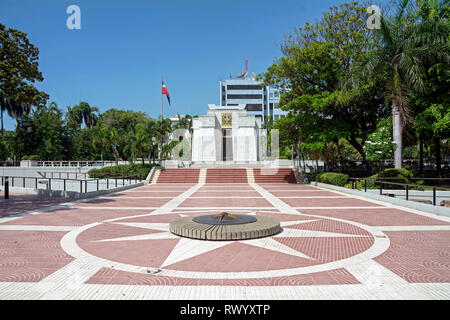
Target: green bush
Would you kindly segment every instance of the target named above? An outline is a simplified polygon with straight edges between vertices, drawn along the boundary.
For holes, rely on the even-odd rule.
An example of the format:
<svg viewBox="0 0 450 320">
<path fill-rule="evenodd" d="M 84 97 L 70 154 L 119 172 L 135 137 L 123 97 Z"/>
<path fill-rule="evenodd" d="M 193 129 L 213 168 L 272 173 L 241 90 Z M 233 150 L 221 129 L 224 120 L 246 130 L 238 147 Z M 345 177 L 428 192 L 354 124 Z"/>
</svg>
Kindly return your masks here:
<svg viewBox="0 0 450 320">
<path fill-rule="evenodd" d="M 316 176 L 316 181 L 319 182 L 335 185 L 340 186 L 345 186 L 346 183 L 348 179 L 348 174 L 330 172 L 326 172 L 325 173 L 321 173 L 321 174 Z"/>
<path fill-rule="evenodd" d="M 104 167 L 99 169 L 92 169 L 88 171 L 89 178 L 118 178 L 123 177 L 127 178 L 129 177 L 139 179 L 145 179 L 153 166 L 153 164 L 129 164 L 127 165 L 121 165 Z"/>
<path fill-rule="evenodd" d="M 306 175 L 309 181 L 314 181 L 318 182 L 321 180 L 318 180 L 321 174 L 322 173 L 308 172 L 307 171 Z"/>
<path fill-rule="evenodd" d="M 39 160 L 39 156 L 37 155 L 24 155 L 22 158 L 22 160 L 33 160 L 37 161 Z"/>
<path fill-rule="evenodd" d="M 366 184 L 367 189 L 380 189 L 380 183 L 375 183 L 374 180 L 398 183 L 411 184 L 415 184 L 420 185 L 424 183 L 424 180 L 413 180 L 413 173 L 410 171 L 404 168 L 397 169 L 393 168 L 389 168 L 382 171 L 367 178 Z M 403 186 L 396 185 L 392 185 L 384 184 L 382 189 L 403 189 Z M 364 189 L 364 181 L 360 181 L 356 183 L 355 188 L 360 189 Z M 420 187 L 410 187 L 410 189 L 423 189 Z M 351 189 L 351 182 L 345 186 Z"/>
<path fill-rule="evenodd" d="M 379 180 L 385 180 L 386 182 L 403 183 L 410 184 L 414 182 L 411 179 L 414 175 L 408 170 L 403 168 L 397 169 L 393 168 L 389 168 L 371 176 L 370 179 Z M 367 188 L 370 189 L 374 188 L 379 189 L 380 183 L 368 182 Z M 398 189 L 402 187 L 395 185 L 383 185 L 383 189 Z M 384 179 L 378 179 L 382 177 Z"/>
</svg>

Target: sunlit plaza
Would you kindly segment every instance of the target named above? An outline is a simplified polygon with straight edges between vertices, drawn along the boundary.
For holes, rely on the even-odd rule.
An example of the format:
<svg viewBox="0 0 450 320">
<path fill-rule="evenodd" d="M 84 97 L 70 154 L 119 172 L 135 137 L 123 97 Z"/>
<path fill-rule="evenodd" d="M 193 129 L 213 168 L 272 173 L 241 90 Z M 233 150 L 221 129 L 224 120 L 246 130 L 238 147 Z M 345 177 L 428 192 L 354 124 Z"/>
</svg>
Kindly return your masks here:
<svg viewBox="0 0 450 320">
<path fill-rule="evenodd" d="M 279 16 L 292 5 L 299 12 L 301 5 L 288 1 L 263 24 L 255 22 L 264 37 L 249 41 L 245 51 L 232 41 L 240 16 L 231 8 L 228 28 L 206 32 L 204 36 L 222 35 L 220 42 L 211 40 L 209 59 L 202 55 L 206 48 L 191 48 L 182 41 L 194 41 L 198 35 L 197 24 L 187 24 L 185 33 L 168 28 L 168 35 L 177 36 L 173 45 L 166 42 L 172 66 L 155 44 L 140 44 L 138 36 L 119 29 L 104 30 L 93 19 L 107 3 L 82 1 L 77 5 L 49 6 L 49 18 L 58 11 L 64 23 L 60 30 L 53 31 L 53 18 L 42 24 L 25 20 L 17 6 L 0 3 L 0 111 L 0 300 L 254 300 L 450 300 L 450 167 L 448 79 L 448 3 L 444 1 L 395 1 L 391 7 L 381 2 L 366 9 L 366 4 L 325 1 L 304 5 L 305 14 Z M 146 34 L 142 42 L 167 41 L 148 32 L 160 32 L 169 25 L 162 19 L 162 27 L 143 17 L 141 10 L 163 10 L 144 3 L 121 3 L 111 9 L 111 16 L 125 15 L 123 26 Z M 56 51 L 56 43 L 67 49 L 70 42 L 93 50 L 66 55 Z M 276 34 L 279 41 L 274 52 L 256 45 L 264 40 L 272 43 Z M 38 10 L 38 5 L 24 0 L 24 16 Z M 71 86 L 60 68 L 73 63 Z M 105 40 L 113 34 L 119 35 L 114 47 Z M 198 8 L 196 23 L 210 11 Z M 271 19 L 283 24 L 270 33 L 276 26 L 265 26 Z M 172 9 L 170 19 L 180 18 L 178 9 Z M 306 26 L 285 35 L 296 25 Z"/>
</svg>

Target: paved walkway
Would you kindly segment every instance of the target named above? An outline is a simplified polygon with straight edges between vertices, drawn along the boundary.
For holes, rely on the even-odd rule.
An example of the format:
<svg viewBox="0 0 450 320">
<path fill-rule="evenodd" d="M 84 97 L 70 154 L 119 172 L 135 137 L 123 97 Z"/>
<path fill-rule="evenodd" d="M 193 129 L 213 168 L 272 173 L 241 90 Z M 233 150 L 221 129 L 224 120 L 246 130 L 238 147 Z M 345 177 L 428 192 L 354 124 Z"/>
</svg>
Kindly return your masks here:
<svg viewBox="0 0 450 320">
<path fill-rule="evenodd" d="M 450 219 L 307 185 L 269 184 L 167 184 L 149 185 L 93 199 L 62 203 L 43 200 L 40 207 L 38 203 L 12 206 L 0 201 L 0 299 L 450 299 Z M 221 212 L 225 210 L 231 213 L 256 214 L 276 218 L 281 222 L 282 232 L 268 238 L 239 241 L 205 241 L 182 238 L 171 234 L 167 229 L 172 219 L 185 216 Z"/>
</svg>

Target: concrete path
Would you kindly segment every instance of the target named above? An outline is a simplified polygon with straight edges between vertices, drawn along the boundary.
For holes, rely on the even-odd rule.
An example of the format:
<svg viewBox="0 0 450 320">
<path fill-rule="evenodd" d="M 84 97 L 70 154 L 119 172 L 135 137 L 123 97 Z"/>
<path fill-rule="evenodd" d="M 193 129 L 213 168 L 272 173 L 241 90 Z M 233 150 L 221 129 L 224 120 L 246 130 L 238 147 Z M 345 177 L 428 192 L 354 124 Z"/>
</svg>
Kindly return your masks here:
<svg viewBox="0 0 450 320">
<path fill-rule="evenodd" d="M 65 203 L 52 203 L 48 200 L 37 201 L 20 198 L 23 204 L 12 206 L 0 201 L 0 299 L 450 299 L 450 219 L 396 206 L 307 185 L 285 184 L 234 184 L 159 184 L 140 187 L 102 197 Z M 272 237 L 239 241 L 206 241 L 183 238 L 171 234 L 168 229 L 170 220 L 184 216 L 223 212 L 256 214 L 279 219 L 283 230 Z"/>
</svg>

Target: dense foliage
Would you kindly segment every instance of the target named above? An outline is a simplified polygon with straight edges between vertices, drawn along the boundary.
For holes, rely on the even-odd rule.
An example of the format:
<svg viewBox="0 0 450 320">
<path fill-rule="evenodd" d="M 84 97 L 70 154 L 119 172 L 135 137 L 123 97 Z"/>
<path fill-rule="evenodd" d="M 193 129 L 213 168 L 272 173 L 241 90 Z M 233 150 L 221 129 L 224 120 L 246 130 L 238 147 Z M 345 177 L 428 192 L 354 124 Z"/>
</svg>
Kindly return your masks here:
<svg viewBox="0 0 450 320">
<path fill-rule="evenodd" d="M 448 168 L 450 153 L 450 103 L 448 91 L 450 81 L 449 0 L 394 0 L 386 6 L 379 5 L 382 9 L 379 28 L 369 29 L 367 25 L 369 3 L 354 1 L 333 6 L 316 21 L 295 29 L 283 39 L 280 47 L 282 55 L 259 78 L 267 85 L 278 87 L 282 93 L 279 106 L 289 114 L 275 121 L 268 116 L 263 124 L 270 147 L 270 129 L 279 129 L 280 157 L 285 158 L 296 157 L 306 170 L 306 159 L 315 160 L 317 172 L 319 160 L 323 161 L 327 170 L 348 173 L 364 167 L 366 177 L 391 166 L 412 168 L 414 175 L 426 175 L 433 167 L 435 176 L 442 176 L 441 167 Z M 34 82 L 44 81 L 38 67 L 39 49 L 28 40 L 26 33 L 0 25 L 0 112 L 1 118 L 0 161 L 27 159 L 52 160 L 126 160 L 143 165 L 156 158 L 163 159 L 170 157 L 173 147 L 179 142 L 168 139 L 175 128 L 185 128 L 192 134 L 192 116 L 180 117 L 176 127 L 169 119 L 153 119 L 141 112 L 111 108 L 101 114 L 98 108 L 84 101 L 72 106 L 58 107 L 55 102 L 48 103 L 49 96 L 35 88 Z M 17 121 L 16 130 L 8 132 L 3 131 L 3 116 L 6 112 Z M 402 157 L 419 158 L 418 167 L 413 163 L 402 162 Z"/>
<path fill-rule="evenodd" d="M 351 2 L 332 6 L 315 24 L 307 23 L 286 36 L 281 46 L 282 56 L 259 77 L 267 84 L 279 87 L 282 91 L 280 107 L 289 112 L 288 116 L 277 121 L 272 125 L 280 131 L 281 143 L 290 147 L 303 158 L 323 160 L 330 170 L 348 171 L 350 161 L 360 161 L 366 166 L 366 174 L 370 175 L 373 170 L 380 170 L 387 164 L 384 160 L 395 158 L 394 165 L 402 164 L 402 154 L 410 151 L 412 146 L 420 145 L 421 172 L 423 170 L 424 144 L 428 145 L 428 157 L 433 159 L 436 165 L 436 173 L 440 175 L 441 159 L 449 156 L 449 126 L 450 112 L 448 91 L 449 83 L 449 1 L 421 0 L 396 0 L 391 8 L 382 8 L 380 28 L 371 30 L 366 26 L 368 3 Z M 393 116 L 390 133 L 381 128 L 389 128 L 385 119 Z"/>
<path fill-rule="evenodd" d="M 115 178 L 119 177 L 132 178 L 137 178 L 141 180 L 145 179 L 148 175 L 150 171 L 154 164 L 130 164 L 128 165 L 120 165 L 104 167 L 99 169 L 92 169 L 88 171 L 89 178 Z"/>
<path fill-rule="evenodd" d="M 347 174 L 331 172 L 326 172 L 324 173 L 318 174 L 316 177 L 316 181 L 319 182 L 335 185 L 340 186 L 344 186 L 346 183 L 348 179 L 348 175 Z"/>
</svg>

